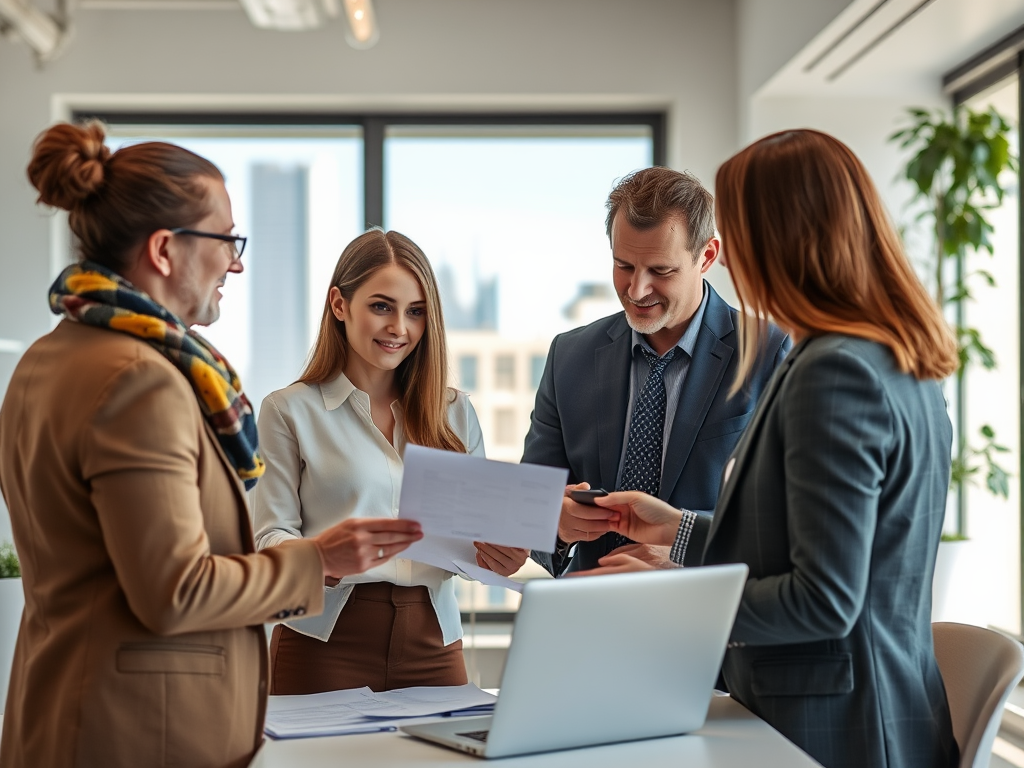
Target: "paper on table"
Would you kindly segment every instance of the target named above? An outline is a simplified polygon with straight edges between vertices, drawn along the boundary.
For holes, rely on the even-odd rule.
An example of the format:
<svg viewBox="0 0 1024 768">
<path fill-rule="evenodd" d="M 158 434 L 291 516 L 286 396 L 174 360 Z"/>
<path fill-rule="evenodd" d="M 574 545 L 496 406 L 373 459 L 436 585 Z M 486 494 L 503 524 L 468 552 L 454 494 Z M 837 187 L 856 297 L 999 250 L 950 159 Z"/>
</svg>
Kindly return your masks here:
<svg viewBox="0 0 1024 768">
<path fill-rule="evenodd" d="M 374 693 L 368 687 L 300 696 L 270 696 L 268 702 L 265 731 L 276 739 L 361 733 L 394 729 L 397 724 L 409 718 L 452 713 L 460 714 L 469 709 L 475 714 L 492 707 L 497 697 L 469 684 L 464 686 L 420 687 Z"/>
<path fill-rule="evenodd" d="M 377 730 L 383 725 L 378 723 L 367 724 L 366 714 L 379 705 L 374 699 L 374 694 L 369 687 L 306 695 L 270 696 L 268 700 L 265 729 L 267 733 L 276 738 L 338 734 L 343 726 L 358 726 L 364 729 Z"/>
<path fill-rule="evenodd" d="M 419 686 L 392 690 L 374 694 L 383 706 L 367 713 L 373 716 L 414 717 L 437 714 L 481 706 L 493 706 L 498 699 L 495 695 L 485 692 L 474 684 L 470 683 L 459 686 Z"/>
<path fill-rule="evenodd" d="M 399 517 L 419 521 L 425 538 L 411 547 L 402 555 L 414 560 L 414 548 L 435 555 L 445 550 L 443 545 L 427 541 L 437 537 L 471 542 L 476 541 L 550 552 L 556 539 L 557 527 L 568 470 L 537 465 L 500 462 L 454 452 L 409 445 L 405 448 L 403 480 L 399 506 Z M 448 558 L 473 561 L 475 556 Z"/>
</svg>

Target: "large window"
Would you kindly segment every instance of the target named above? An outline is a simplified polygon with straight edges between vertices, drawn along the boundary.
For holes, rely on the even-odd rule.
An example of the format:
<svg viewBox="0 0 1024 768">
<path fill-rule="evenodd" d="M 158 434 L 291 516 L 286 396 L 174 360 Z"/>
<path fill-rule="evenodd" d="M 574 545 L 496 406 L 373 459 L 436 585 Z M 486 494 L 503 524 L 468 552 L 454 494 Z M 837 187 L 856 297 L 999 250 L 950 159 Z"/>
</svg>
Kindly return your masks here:
<svg viewBox="0 0 1024 768">
<path fill-rule="evenodd" d="M 961 422 L 968 445 L 982 444 L 978 429 L 987 424 L 995 430 L 997 442 L 1010 452 L 996 455 L 996 461 L 1012 473 L 1009 499 L 996 498 L 985 486 L 984 480 L 965 486 L 966 532 L 970 539 L 970 556 L 982 581 L 973 585 L 961 584 L 970 594 L 965 604 L 973 606 L 975 623 L 991 625 L 1021 634 L 1020 478 L 1021 370 L 1020 254 L 1019 179 L 1007 174 L 1003 179 L 1008 185 L 1002 204 L 987 213 L 994 228 L 993 253 L 971 254 L 965 269 L 970 274 L 983 270 L 992 275 L 992 286 L 976 275 L 970 283 L 975 299 L 964 304 L 965 325 L 979 330 L 986 344 L 994 351 L 998 368 L 986 371 L 979 365 L 970 366 L 963 382 L 964 411 Z M 1012 76 L 966 101 L 966 105 L 976 112 L 994 108 L 1015 125 L 1012 141 L 1016 151 L 1019 126 L 1018 77 Z"/>
<path fill-rule="evenodd" d="M 1000 180 L 1006 193 L 1000 205 L 993 199 L 986 215 L 994 226 L 993 253 L 970 254 L 963 268 L 973 297 L 963 305 L 963 325 L 976 329 L 993 352 L 997 367 L 988 371 L 976 364 L 968 368 L 959 391 L 949 393 L 960 409 L 952 408 L 954 419 L 968 446 L 979 447 L 985 443 L 978 430 L 985 424 L 994 428 L 997 443 L 1009 450 L 992 457 L 1010 473 L 1008 500 L 994 495 L 985 487 L 984 468 L 978 473 L 979 482 L 967 484 L 962 495 L 959 520 L 968 539 L 956 564 L 949 596 L 958 612 L 948 618 L 996 627 L 1020 635 L 1022 630 L 1022 559 L 1024 555 L 1021 531 L 1024 512 L 1021 495 L 1024 461 L 1021 450 L 1024 425 L 1022 378 L 1024 323 L 1020 305 L 1024 294 L 1024 272 L 1022 268 L 1020 175 L 1007 172 Z M 1024 71 L 1024 28 L 1020 28 L 945 76 L 944 84 L 952 92 L 954 102 L 976 111 L 996 110 L 1012 124 L 1011 152 L 1021 157 L 1021 75 Z"/>
<path fill-rule="evenodd" d="M 175 142 L 213 160 L 225 174 L 238 232 L 250 236 L 242 275 L 228 277 L 219 322 L 202 331 L 235 365 L 256 408 L 267 394 L 296 380 L 316 333 L 334 265 L 345 244 L 371 224 L 401 231 L 421 246 L 433 264 L 440 286 L 448 336 L 452 385 L 468 392 L 480 418 L 488 457 L 518 462 L 548 348 L 554 335 L 620 309 L 611 282 L 611 257 L 604 226 L 606 197 L 617 180 L 634 170 L 664 162 L 664 128 L 662 115 L 374 116 L 166 115 L 109 113 L 96 115 L 109 123 L 111 145 L 155 139 Z M 459 580 L 460 603 L 465 610 L 502 612 L 518 606 L 518 594 Z"/>
</svg>

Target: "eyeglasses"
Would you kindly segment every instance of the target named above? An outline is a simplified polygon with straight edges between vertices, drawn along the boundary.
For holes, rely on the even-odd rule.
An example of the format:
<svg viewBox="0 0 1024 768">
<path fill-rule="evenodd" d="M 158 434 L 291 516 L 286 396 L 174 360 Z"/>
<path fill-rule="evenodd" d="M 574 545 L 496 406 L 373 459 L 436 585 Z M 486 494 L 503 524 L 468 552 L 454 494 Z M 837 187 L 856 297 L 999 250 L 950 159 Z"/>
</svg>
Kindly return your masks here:
<svg viewBox="0 0 1024 768">
<path fill-rule="evenodd" d="M 186 228 L 176 227 L 168 230 L 173 234 L 178 234 L 209 238 L 226 242 L 232 243 L 235 251 L 234 258 L 236 261 L 242 257 L 247 241 L 247 237 L 235 235 L 227 235 L 194 230 Z"/>
</svg>

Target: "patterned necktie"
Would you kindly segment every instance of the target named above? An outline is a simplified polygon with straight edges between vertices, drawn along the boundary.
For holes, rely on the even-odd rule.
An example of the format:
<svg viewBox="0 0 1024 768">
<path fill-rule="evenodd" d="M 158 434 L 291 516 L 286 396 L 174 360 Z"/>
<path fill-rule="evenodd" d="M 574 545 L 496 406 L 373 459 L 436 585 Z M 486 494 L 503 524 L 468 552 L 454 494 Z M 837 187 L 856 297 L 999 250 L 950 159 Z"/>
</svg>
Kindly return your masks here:
<svg viewBox="0 0 1024 768">
<path fill-rule="evenodd" d="M 622 474 L 618 490 L 639 490 L 656 497 L 660 488 L 667 395 L 664 379 L 665 370 L 679 348 L 675 346 L 661 358 L 641 345 L 640 349 L 650 366 L 650 371 L 635 403 L 632 416 Z M 636 542 L 615 532 L 612 536 L 612 549 Z"/>
</svg>

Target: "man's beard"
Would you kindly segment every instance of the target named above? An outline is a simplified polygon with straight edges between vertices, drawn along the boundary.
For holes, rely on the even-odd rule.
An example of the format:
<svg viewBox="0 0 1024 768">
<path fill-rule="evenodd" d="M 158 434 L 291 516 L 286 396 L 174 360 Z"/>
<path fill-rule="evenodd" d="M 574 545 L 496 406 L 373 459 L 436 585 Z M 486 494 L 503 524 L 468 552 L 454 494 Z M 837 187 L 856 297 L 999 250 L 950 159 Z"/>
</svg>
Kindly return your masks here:
<svg viewBox="0 0 1024 768">
<path fill-rule="evenodd" d="M 650 318 L 638 318 L 631 316 L 628 310 L 628 306 L 651 306 L 649 305 L 641 305 L 633 301 L 624 295 L 619 295 L 620 301 L 626 310 L 625 315 L 628 324 L 631 329 L 643 335 L 649 335 L 657 332 L 663 329 L 667 324 L 669 320 L 664 301 L 652 302 L 661 305 L 662 311 L 659 316 Z"/>
</svg>

